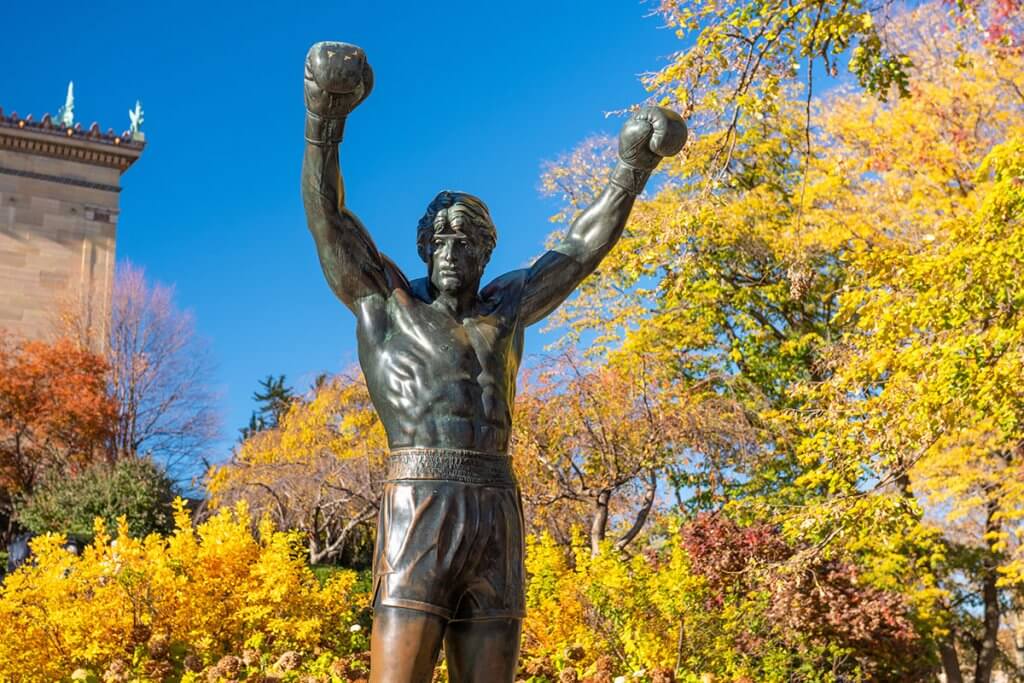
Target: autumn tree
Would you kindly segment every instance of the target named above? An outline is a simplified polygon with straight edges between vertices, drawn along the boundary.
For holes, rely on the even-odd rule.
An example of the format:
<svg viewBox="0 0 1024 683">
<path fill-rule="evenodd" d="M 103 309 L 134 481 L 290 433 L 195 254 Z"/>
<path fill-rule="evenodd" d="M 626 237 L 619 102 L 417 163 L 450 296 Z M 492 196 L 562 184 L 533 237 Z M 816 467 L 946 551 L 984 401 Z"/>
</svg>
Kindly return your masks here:
<svg viewBox="0 0 1024 683">
<path fill-rule="evenodd" d="M 833 522 L 807 526 L 854 541 L 865 509 L 855 493 L 873 489 L 889 498 L 896 513 L 902 499 L 905 518 L 919 520 L 917 535 L 941 532 L 941 546 L 930 542 L 906 560 L 939 559 L 929 572 L 917 572 L 919 585 L 928 594 L 936 580 L 949 634 L 938 643 L 947 680 L 990 681 L 1000 658 L 1003 619 L 1019 622 L 1020 576 L 1014 573 L 1023 492 L 1014 485 L 1019 467 L 1021 399 L 1016 390 L 1022 367 L 1019 310 L 1021 199 L 1021 132 L 1024 128 L 1024 63 L 1020 55 L 987 49 L 982 40 L 963 33 L 960 47 L 921 26 L 941 24 L 934 7 L 918 9 L 901 38 L 913 52 L 921 77 L 914 81 L 911 98 L 889 105 L 837 95 L 822 120 L 828 137 L 828 157 L 840 163 L 847 192 L 832 192 L 842 200 L 846 222 L 859 230 L 844 257 L 851 284 L 840 294 L 835 319 L 845 335 L 818 349 L 819 362 L 831 369 L 827 381 L 795 388 L 817 407 L 814 413 L 786 418 L 802 422 L 806 436 L 798 448 L 805 470 L 801 484 L 830 492 L 813 514 Z M 1023 664 L 1019 650 L 1004 658 L 1003 669 Z"/>
<path fill-rule="evenodd" d="M 113 289 L 109 320 L 103 321 L 102 349 L 109 367 L 109 390 L 117 406 L 117 421 L 110 448 L 114 458 L 148 455 L 163 466 L 176 478 L 190 478 L 204 464 L 208 449 L 218 434 L 219 419 L 211 386 L 212 366 L 208 350 L 196 333 L 193 315 L 175 306 L 173 287 L 148 283 L 144 270 L 128 262 L 119 264 Z M 88 344 L 96 337 L 96 326 L 101 324 L 82 305 L 67 305 L 58 324 L 61 331 Z"/>
<path fill-rule="evenodd" d="M 569 551 L 546 533 L 529 540 L 526 565 L 532 577 L 527 590 L 528 609 L 523 631 L 524 673 L 549 680 L 611 680 L 618 673 L 633 675 L 639 670 L 651 680 L 704 681 L 708 680 L 825 683 L 848 680 L 929 681 L 935 678 L 920 635 L 912 602 L 900 591 L 872 586 L 849 557 L 824 558 L 809 546 L 789 543 L 779 528 L 766 522 L 740 525 L 721 514 L 703 514 L 685 521 L 676 516 L 664 517 L 653 532 L 659 541 L 632 555 L 612 551 L 610 539 L 603 544 L 606 551 L 593 556 L 586 538 L 574 534 Z"/>
<path fill-rule="evenodd" d="M 660 0 L 657 11 L 668 27 L 674 30 L 684 46 L 672 56 L 669 65 L 645 77 L 645 82 L 665 104 L 675 105 L 706 138 L 701 145 L 711 153 L 699 157 L 699 169 L 687 164 L 704 179 L 706 191 L 728 182 L 736 167 L 735 151 L 744 144 L 744 129 L 778 117 L 795 84 L 803 88 L 803 110 L 785 112 L 798 126 L 804 141 L 797 152 L 807 160 L 811 159 L 812 97 L 834 85 L 841 70 L 850 72 L 864 91 L 881 100 L 909 96 L 921 53 L 913 53 L 901 39 L 902 13 L 898 4 L 889 0 L 869 4 L 860 0 L 804 0 L 749 2 L 745 0 Z M 1019 55 L 1024 45 L 1024 14 L 1020 0 L 965 0 L 941 3 L 951 28 L 978 29 L 987 50 L 1000 55 Z M 948 45 L 959 50 L 955 38 Z"/>
<path fill-rule="evenodd" d="M 683 491 L 702 481 L 741 519 L 773 519 L 789 539 L 824 555 L 840 551 L 856 559 L 864 582 L 907 591 L 918 612 L 922 647 L 941 650 L 948 680 L 988 681 L 999 658 L 1000 623 L 1020 601 L 1014 565 L 1021 498 L 1017 491 L 1015 374 L 1020 375 L 1016 342 L 1020 212 L 1016 197 L 1020 128 L 1024 107 L 1021 55 L 950 19 L 941 5 L 926 4 L 888 20 L 884 39 L 905 61 L 904 97 L 883 101 L 846 87 L 819 101 L 793 78 L 759 79 L 723 108 L 721 86 L 740 72 L 725 73 L 715 82 L 716 63 L 679 55 L 652 83 L 666 96 L 687 91 L 694 68 L 706 68 L 705 114 L 694 114 L 697 132 L 682 161 L 669 165 L 665 186 L 638 205 L 621 247 L 610 254 L 602 278 L 587 280 L 577 297 L 555 315 L 554 327 L 570 330 L 565 343 L 597 338 L 594 358 L 620 368 L 653 358 L 684 388 L 706 382 L 739 401 L 757 431 L 756 448 L 739 452 L 728 468 L 696 469 Z M 600 150 L 570 156 L 546 175 L 548 188 L 567 197 L 566 218 L 585 197 Z M 731 18 L 758 31 L 756 11 Z M 699 42 L 694 50 L 719 49 Z"/>
<path fill-rule="evenodd" d="M 941 520 L 949 548 L 948 574 L 942 583 L 951 591 L 946 605 L 957 618 L 951 625 L 953 640 L 943 653 L 949 680 L 960 680 L 957 650 L 968 653 L 974 681 L 989 681 L 999 655 L 1000 620 L 1021 587 L 1024 490 L 1020 485 L 1020 455 L 1024 442 L 1024 397 L 1018 380 L 1024 370 L 1024 348 L 1021 281 L 1024 276 L 1024 105 L 1008 141 L 994 147 L 977 169 L 956 183 L 956 164 L 947 166 L 947 191 L 958 196 L 951 210 L 922 234 L 920 228 L 879 245 L 866 246 L 857 257 L 872 286 L 844 293 L 839 315 L 856 322 L 833 359 L 837 370 L 828 383 L 815 388 L 826 409 L 814 423 L 819 431 L 802 445 L 809 463 L 819 463 L 807 477 L 827 478 L 834 489 L 849 490 L 861 483 L 854 470 L 870 467 Z"/>
<path fill-rule="evenodd" d="M 741 411 L 730 401 L 701 394 L 701 387 L 692 387 L 686 395 L 676 393 L 677 387 L 663 381 L 662 373 L 641 363 L 637 368 L 587 365 L 569 354 L 536 368 L 517 399 L 512 451 L 525 499 L 527 518 L 535 530 L 547 530 L 564 543 L 568 543 L 574 523 L 587 527 L 591 549 L 596 554 L 610 531 L 618 525 L 615 547 L 622 551 L 638 537 L 655 507 L 658 486 L 668 475 L 685 471 L 690 464 L 688 454 L 696 450 L 711 451 L 724 443 L 741 444 L 748 429 Z"/>
<path fill-rule="evenodd" d="M 5 535 L 11 532 L 13 502 L 15 497 L 31 494 L 42 478 L 48 474 L 67 476 L 95 461 L 107 459 L 108 455 L 104 447 L 114 428 L 117 407 L 107 393 L 107 366 L 103 359 L 68 340 L 61 340 L 51 344 L 40 341 L 23 341 L 0 333 L 0 511 L 8 524 Z"/>
<path fill-rule="evenodd" d="M 788 543 L 777 527 L 762 522 L 743 527 L 720 515 L 702 514 L 682 525 L 679 535 L 693 571 L 706 579 L 706 608 L 727 613 L 729 604 L 739 607 L 738 623 L 732 628 L 733 647 L 755 659 L 772 649 L 788 650 L 804 667 L 838 676 L 858 674 L 872 680 L 925 680 L 933 673 L 926 648 L 922 648 L 911 601 L 899 591 L 880 589 L 861 579 L 861 570 L 847 558 L 827 558 Z M 688 642 L 688 655 L 697 658 L 702 654 Z M 774 641 L 774 647 L 759 645 L 758 640 Z M 817 660 L 813 666 L 807 667 L 808 660 Z"/>
<path fill-rule="evenodd" d="M 317 382 L 311 396 L 294 398 L 277 426 L 250 434 L 236 450 L 230 462 L 210 469 L 207 486 L 216 505 L 229 505 L 244 498 L 253 510 L 269 515 L 279 529 L 301 529 L 306 541 L 309 561 L 314 564 L 337 560 L 360 534 L 368 541 L 379 507 L 384 461 L 387 454 L 386 438 L 361 377 L 341 375 Z"/>
</svg>

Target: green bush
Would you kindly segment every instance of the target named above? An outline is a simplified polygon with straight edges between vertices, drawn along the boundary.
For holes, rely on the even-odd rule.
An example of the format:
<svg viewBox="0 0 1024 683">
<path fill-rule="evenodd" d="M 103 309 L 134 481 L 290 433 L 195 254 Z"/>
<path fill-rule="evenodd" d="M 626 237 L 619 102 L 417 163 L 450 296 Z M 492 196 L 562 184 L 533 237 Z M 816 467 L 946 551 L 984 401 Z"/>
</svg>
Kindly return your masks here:
<svg viewBox="0 0 1024 683">
<path fill-rule="evenodd" d="M 337 574 L 343 574 L 353 571 L 340 565 L 317 564 L 315 565 L 310 565 L 310 569 L 319 582 L 322 587 L 329 579 Z M 372 590 L 372 573 L 370 569 L 365 569 L 356 571 L 356 580 L 354 586 L 354 590 L 361 594 L 368 593 Z"/>
<path fill-rule="evenodd" d="M 127 458 L 113 464 L 101 463 L 93 465 L 74 476 L 52 476 L 36 487 L 32 495 L 21 500 L 15 509 L 19 523 L 34 533 L 57 532 L 85 542 L 92 541 L 94 518 L 103 518 L 110 529 L 117 529 L 117 517 L 126 516 L 130 535 L 140 538 L 152 532 L 167 533 L 173 528 L 171 504 L 175 496 L 174 486 L 162 468 L 148 458 Z"/>
</svg>

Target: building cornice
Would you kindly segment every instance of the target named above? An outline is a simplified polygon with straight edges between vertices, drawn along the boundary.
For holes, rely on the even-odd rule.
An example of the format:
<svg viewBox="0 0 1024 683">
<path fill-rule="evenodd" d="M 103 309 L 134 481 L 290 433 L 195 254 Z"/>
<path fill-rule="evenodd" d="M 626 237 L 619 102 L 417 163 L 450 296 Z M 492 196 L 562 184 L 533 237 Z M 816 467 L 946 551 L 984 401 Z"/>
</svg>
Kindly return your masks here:
<svg viewBox="0 0 1024 683">
<path fill-rule="evenodd" d="M 123 173 L 140 156 L 145 145 L 145 141 L 134 139 L 128 132 L 117 136 L 112 129 L 103 134 L 95 122 L 87 131 L 79 124 L 73 127 L 56 126 L 48 114 L 40 122 L 34 122 L 31 116 L 20 119 L 16 113 L 6 117 L 0 108 L 0 150 L 8 150 L 63 159 L 117 169 Z"/>
<path fill-rule="evenodd" d="M 121 192 L 121 186 L 99 183 L 68 176 L 57 175 L 41 173 L 16 169 L 12 169 L 0 166 L 0 175 L 9 175 L 22 177 L 93 189 L 117 193 Z"/>
</svg>

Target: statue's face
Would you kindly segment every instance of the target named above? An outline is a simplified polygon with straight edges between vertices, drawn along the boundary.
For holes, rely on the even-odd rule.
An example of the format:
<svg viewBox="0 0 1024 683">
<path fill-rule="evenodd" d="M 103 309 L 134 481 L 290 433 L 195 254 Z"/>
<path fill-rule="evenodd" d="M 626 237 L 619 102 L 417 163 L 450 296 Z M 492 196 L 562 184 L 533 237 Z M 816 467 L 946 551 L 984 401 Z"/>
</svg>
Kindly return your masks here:
<svg viewBox="0 0 1024 683">
<path fill-rule="evenodd" d="M 477 289 L 486 263 L 486 256 L 481 248 L 471 236 L 456 230 L 433 235 L 430 253 L 430 281 L 438 292 L 457 296 L 467 288 Z"/>
</svg>

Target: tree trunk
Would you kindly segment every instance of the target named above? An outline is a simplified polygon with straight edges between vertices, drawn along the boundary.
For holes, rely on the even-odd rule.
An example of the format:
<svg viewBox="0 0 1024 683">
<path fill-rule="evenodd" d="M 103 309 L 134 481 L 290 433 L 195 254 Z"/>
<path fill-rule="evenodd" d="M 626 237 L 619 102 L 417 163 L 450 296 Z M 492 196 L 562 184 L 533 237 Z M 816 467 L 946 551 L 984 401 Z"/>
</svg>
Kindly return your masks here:
<svg viewBox="0 0 1024 683">
<path fill-rule="evenodd" d="M 963 683 L 963 678 L 960 667 L 953 634 L 950 634 L 947 638 L 940 642 L 939 645 L 942 666 L 946 679 L 946 683 Z"/>
<path fill-rule="evenodd" d="M 590 532 L 592 555 L 597 556 L 600 552 L 600 543 L 604 540 L 608 521 L 609 512 L 610 490 L 601 490 L 598 494 L 595 500 L 595 509 Z"/>
<path fill-rule="evenodd" d="M 333 560 L 340 556 L 352 532 L 358 525 L 367 521 L 377 514 L 377 505 L 371 502 L 345 524 L 336 536 L 332 535 L 332 531 L 329 525 L 325 525 L 324 531 L 325 539 L 322 547 L 318 545 L 315 552 L 311 541 L 310 554 L 310 564 L 317 564 L 324 561 Z"/>
<path fill-rule="evenodd" d="M 993 563 L 986 561 L 985 565 L 982 585 L 983 613 L 982 617 L 983 631 L 978 652 L 974 683 L 990 683 L 998 650 L 997 638 L 1000 620 L 998 600 L 998 590 L 996 586 L 997 574 Z"/>
<path fill-rule="evenodd" d="M 321 549 L 311 544 L 309 554 L 309 562 L 312 566 L 331 561 L 334 554 L 330 549 Z"/>
<path fill-rule="evenodd" d="M 307 533 L 307 538 L 309 539 L 308 558 L 309 565 L 314 565 L 318 563 L 321 554 L 315 532 L 311 533 Z"/>
<path fill-rule="evenodd" d="M 4 528 L 0 536 L 0 550 L 7 550 L 9 544 L 14 540 L 16 525 L 13 514 L 8 512 L 6 506 L 0 514 L 0 518 L 5 520 Z M 5 569 L 0 568 L 0 572 Z"/>
<path fill-rule="evenodd" d="M 654 503 L 657 484 L 657 474 L 654 470 L 650 470 L 646 486 L 644 499 L 631 527 L 615 544 L 616 550 L 623 551 L 628 544 L 632 542 L 642 529 L 645 524 Z"/>
<path fill-rule="evenodd" d="M 974 683 L 990 683 L 998 651 L 997 639 L 1000 622 L 1000 614 L 999 595 L 997 585 L 998 573 L 996 568 L 997 558 L 994 553 L 988 553 L 983 563 L 982 574 L 982 588 L 983 610 L 982 618 L 983 632 L 977 654 Z M 986 537 L 999 531 L 999 522 L 994 519 L 998 504 L 990 500 L 985 527 Z"/>
<path fill-rule="evenodd" d="M 681 617 L 680 619 L 678 636 L 677 641 L 677 648 L 675 664 L 673 672 L 675 675 L 679 675 L 682 668 L 682 664 L 686 642 L 686 624 L 685 619 Z"/>
</svg>

